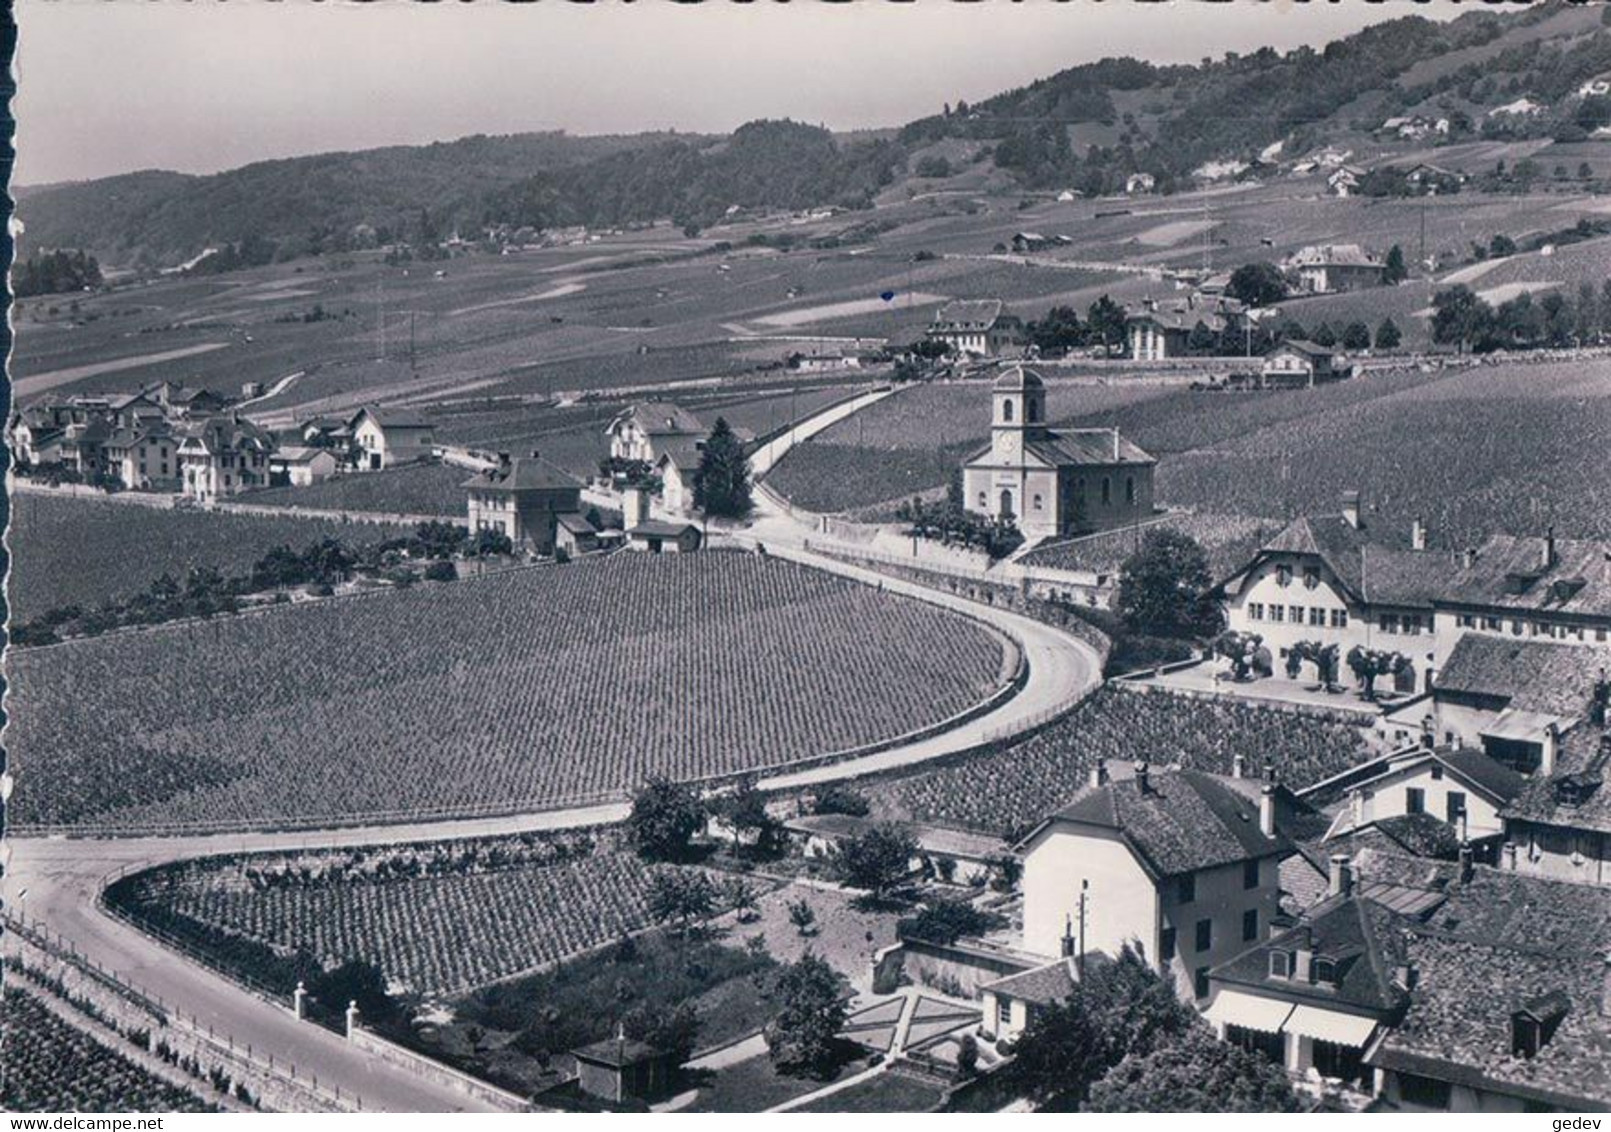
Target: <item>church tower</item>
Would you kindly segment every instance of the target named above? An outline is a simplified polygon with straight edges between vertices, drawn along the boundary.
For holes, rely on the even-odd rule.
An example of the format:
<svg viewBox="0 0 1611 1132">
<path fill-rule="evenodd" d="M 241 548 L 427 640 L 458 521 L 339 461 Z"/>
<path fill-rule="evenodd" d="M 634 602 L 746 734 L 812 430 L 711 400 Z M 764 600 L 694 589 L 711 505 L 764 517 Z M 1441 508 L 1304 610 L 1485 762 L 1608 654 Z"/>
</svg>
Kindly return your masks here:
<svg viewBox="0 0 1611 1132">
<path fill-rule="evenodd" d="M 1039 375 L 1015 365 L 996 380 L 993 389 L 992 445 L 994 455 L 1000 463 L 1016 465 L 1021 461 L 1025 442 L 1038 437 L 1045 428 L 1045 387 Z"/>
</svg>

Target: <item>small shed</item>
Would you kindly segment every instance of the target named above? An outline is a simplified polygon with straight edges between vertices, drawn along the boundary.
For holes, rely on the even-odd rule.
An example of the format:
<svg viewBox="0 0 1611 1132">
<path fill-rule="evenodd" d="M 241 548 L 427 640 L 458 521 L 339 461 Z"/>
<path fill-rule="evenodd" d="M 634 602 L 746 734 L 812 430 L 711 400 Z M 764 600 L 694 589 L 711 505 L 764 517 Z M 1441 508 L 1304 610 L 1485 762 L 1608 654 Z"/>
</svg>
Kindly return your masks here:
<svg viewBox="0 0 1611 1132">
<path fill-rule="evenodd" d="M 668 1056 L 644 1042 L 618 1036 L 571 1051 L 577 1067 L 579 1087 L 585 1094 L 619 1104 L 629 1099 L 642 1099 L 662 1094 L 670 1087 L 671 1069 Z"/>
<path fill-rule="evenodd" d="M 632 527 L 627 531 L 629 549 L 655 553 L 688 553 L 698 550 L 702 543 L 702 535 L 699 528 L 692 523 L 680 523 L 657 520 L 647 520 Z"/>
</svg>

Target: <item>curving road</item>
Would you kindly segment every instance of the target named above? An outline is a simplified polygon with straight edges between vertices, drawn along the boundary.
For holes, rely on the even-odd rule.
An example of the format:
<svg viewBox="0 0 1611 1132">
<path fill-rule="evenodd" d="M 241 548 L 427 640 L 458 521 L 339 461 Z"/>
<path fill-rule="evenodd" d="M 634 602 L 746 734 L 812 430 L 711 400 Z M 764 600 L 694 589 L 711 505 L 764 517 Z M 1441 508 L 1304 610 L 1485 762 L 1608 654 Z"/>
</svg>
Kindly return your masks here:
<svg viewBox="0 0 1611 1132">
<path fill-rule="evenodd" d="M 502 817 L 315 831 L 107 840 L 12 838 L 13 857 L 2 886 L 8 910 L 70 941 L 82 955 L 258 1053 L 318 1073 L 319 1084 L 362 1096 L 365 1109 L 408 1111 L 476 1110 L 482 1107 L 460 1094 L 354 1050 L 337 1036 L 306 1023 L 99 911 L 95 900 L 107 882 L 123 872 L 211 854 L 407 842 L 579 827 L 617 821 L 627 814 L 625 803 Z M 754 524 L 726 536 L 740 543 L 764 542 L 767 552 L 970 615 L 1015 639 L 1029 665 L 1022 691 L 990 712 L 945 732 L 855 759 L 797 771 L 780 769 L 758 781 L 762 789 L 792 788 L 920 763 L 1026 730 L 1100 682 L 1100 659 L 1090 646 L 1056 628 L 1003 609 L 977 603 L 803 550 L 804 538 L 822 538 L 797 524 L 762 491 Z M 769 471 L 792 445 L 889 394 L 875 392 L 825 411 L 761 450 L 755 463 Z"/>
</svg>

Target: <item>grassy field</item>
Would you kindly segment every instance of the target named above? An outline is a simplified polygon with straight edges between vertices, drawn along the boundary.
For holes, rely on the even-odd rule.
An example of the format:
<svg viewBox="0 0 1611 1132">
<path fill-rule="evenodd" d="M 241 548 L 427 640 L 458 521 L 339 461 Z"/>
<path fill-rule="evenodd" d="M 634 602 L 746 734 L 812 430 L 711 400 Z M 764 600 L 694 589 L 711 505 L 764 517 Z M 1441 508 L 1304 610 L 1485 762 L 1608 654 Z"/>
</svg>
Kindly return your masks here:
<svg viewBox="0 0 1611 1132">
<path fill-rule="evenodd" d="M 1175 765 L 1229 775 L 1235 753 L 1245 754 L 1255 768 L 1271 760 L 1282 782 L 1295 789 L 1321 780 L 1365 760 L 1368 754 L 1361 729 L 1226 700 L 1209 702 L 1156 692 L 1142 694 L 1104 689 L 1046 730 L 1010 748 L 940 769 L 873 784 L 867 790 L 877 812 L 889 818 L 955 823 L 1006 836 L 1020 835 L 1047 814 L 1060 807 L 1087 785 L 1091 767 L 1098 756 L 1117 766 L 1144 759 L 1159 768 Z"/>
<path fill-rule="evenodd" d="M 212 567 L 227 575 L 244 573 L 271 548 L 286 543 L 298 549 L 328 536 L 356 546 L 405 533 L 405 527 L 169 510 L 99 500 L 19 494 L 12 498 L 10 541 L 12 565 L 7 594 L 15 618 L 24 622 L 53 609 L 75 604 L 89 608 L 134 595 L 166 573 L 180 582 L 192 567 Z"/>
<path fill-rule="evenodd" d="M 246 825 L 436 808 L 533 807 L 631 788 L 653 773 L 683 778 L 739 773 L 886 739 L 946 717 L 985 697 L 1002 676 L 1003 654 L 996 636 L 954 614 L 787 563 L 727 551 L 683 557 L 623 556 L 563 567 L 526 569 L 360 597 L 340 598 L 203 624 L 171 626 L 13 654 L 9 748 L 20 784 L 11 818 L 20 823 L 109 822 L 135 829 L 174 820 Z"/>
<path fill-rule="evenodd" d="M 901 1113 L 919 1113 L 927 1111 L 940 1101 L 944 1091 L 934 1084 L 893 1072 L 885 1072 L 820 1099 L 801 1106 L 797 1111 L 806 1112 Z"/>
</svg>

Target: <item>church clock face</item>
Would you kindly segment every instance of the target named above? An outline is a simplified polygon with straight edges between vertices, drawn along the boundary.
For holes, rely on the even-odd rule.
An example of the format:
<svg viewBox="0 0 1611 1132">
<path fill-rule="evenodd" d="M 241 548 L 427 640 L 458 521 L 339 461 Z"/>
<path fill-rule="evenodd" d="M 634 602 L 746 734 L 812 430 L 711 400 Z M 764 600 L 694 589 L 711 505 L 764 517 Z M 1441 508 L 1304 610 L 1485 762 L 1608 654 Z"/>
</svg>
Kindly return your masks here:
<svg viewBox="0 0 1611 1132">
<path fill-rule="evenodd" d="M 998 439 L 998 450 L 1003 457 L 1010 458 L 1016 458 L 1019 453 L 1019 438 L 1017 434 L 1012 432 L 1003 432 Z"/>
</svg>

